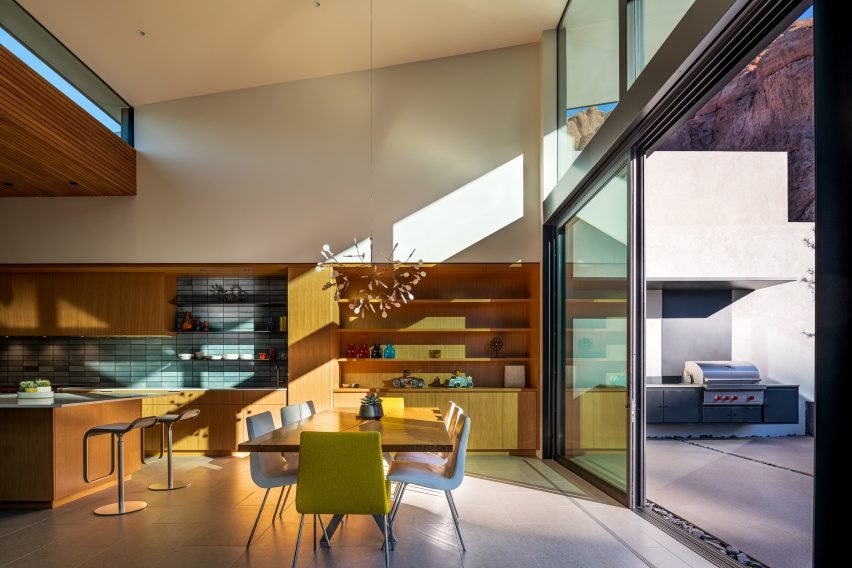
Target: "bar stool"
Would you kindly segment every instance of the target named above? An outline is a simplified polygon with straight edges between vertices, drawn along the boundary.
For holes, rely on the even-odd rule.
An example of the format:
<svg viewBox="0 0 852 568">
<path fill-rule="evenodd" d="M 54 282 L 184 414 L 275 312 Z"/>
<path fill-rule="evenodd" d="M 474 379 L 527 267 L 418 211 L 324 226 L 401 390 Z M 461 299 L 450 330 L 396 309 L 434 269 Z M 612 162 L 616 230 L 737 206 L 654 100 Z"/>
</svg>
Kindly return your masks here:
<svg viewBox="0 0 852 568">
<path fill-rule="evenodd" d="M 83 449 L 83 475 L 85 483 L 93 483 L 110 477 L 116 471 L 116 450 L 115 437 L 118 441 L 118 473 L 117 477 L 118 497 L 118 502 L 100 507 L 94 510 L 94 514 L 101 516 L 121 515 L 141 510 L 148 506 L 145 501 L 135 501 L 125 502 L 124 489 L 124 435 L 135 429 L 152 427 L 157 423 L 157 417 L 150 416 L 136 419 L 129 423 L 118 423 L 96 426 L 87 431 L 84 436 Z M 89 479 L 88 470 L 88 444 L 90 438 L 105 434 L 110 434 L 111 454 L 111 464 L 109 473 L 96 479 Z"/>
<path fill-rule="evenodd" d="M 191 419 L 198 417 L 200 413 L 200 409 L 187 409 L 175 414 L 167 414 L 156 417 L 159 424 L 167 425 L 167 483 L 159 482 L 150 485 L 147 489 L 157 491 L 166 491 L 188 487 L 190 482 L 175 484 L 173 473 L 173 426 L 180 421 Z"/>
</svg>

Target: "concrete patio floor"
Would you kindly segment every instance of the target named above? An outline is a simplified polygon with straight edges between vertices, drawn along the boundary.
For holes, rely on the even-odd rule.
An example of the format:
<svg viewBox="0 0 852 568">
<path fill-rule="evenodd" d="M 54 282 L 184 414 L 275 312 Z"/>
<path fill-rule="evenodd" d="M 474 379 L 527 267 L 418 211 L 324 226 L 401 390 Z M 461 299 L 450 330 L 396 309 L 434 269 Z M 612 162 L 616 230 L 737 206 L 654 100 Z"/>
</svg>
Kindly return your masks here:
<svg viewBox="0 0 852 568">
<path fill-rule="evenodd" d="M 812 545 L 813 457 L 813 437 L 782 437 L 772 438 L 674 440 L 670 439 L 648 439 L 646 446 L 646 478 L 648 499 L 735 546 L 757 559 L 775 568 L 805 568 L 811 566 Z"/>
</svg>

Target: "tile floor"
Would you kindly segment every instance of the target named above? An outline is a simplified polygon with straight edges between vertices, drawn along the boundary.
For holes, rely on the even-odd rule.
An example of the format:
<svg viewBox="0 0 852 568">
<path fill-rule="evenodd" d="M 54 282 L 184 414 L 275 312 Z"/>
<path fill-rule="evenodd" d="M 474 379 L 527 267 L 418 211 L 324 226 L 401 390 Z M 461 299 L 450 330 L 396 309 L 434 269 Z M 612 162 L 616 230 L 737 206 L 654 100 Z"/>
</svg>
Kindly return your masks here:
<svg viewBox="0 0 852 568">
<path fill-rule="evenodd" d="M 476 470 L 455 493 L 468 552 L 459 549 L 444 495 L 410 487 L 396 522 L 398 545 L 390 557 L 393 567 L 493 567 L 705 567 L 711 564 L 632 512 L 614 504 L 576 477 L 556 475 L 556 467 L 534 459 L 527 463 L 503 456 L 475 457 Z M 290 566 L 299 518 L 293 507 L 288 506 L 282 522 L 271 523 L 272 507 L 268 504 L 250 551 L 244 545 L 263 494 L 250 480 L 247 458 L 178 458 L 178 477 L 193 481 L 189 488 L 169 493 L 146 491 L 145 486 L 164 477 L 164 463 L 148 464 L 127 486 L 128 499 L 144 499 L 150 504 L 146 510 L 122 517 L 94 517 L 92 508 L 114 500 L 114 491 L 104 491 L 51 511 L 0 511 L 0 567 L 104 568 L 109 567 L 243 567 Z M 352 516 L 332 539 L 333 549 L 312 550 L 310 523 L 307 524 L 298 566 L 336 566 L 357 567 L 383 566 L 382 539 L 371 519 Z M 475 477 L 485 471 L 493 475 L 514 468 L 519 471 L 540 469 L 529 478 L 549 477 L 545 490 Z"/>
<path fill-rule="evenodd" d="M 757 559 L 775 568 L 806 568 L 811 566 L 812 545 L 813 459 L 813 437 L 795 437 L 728 439 L 698 439 L 687 441 L 668 439 L 648 439 L 646 446 L 646 465 L 647 497 L 676 514 L 740 548 Z"/>
</svg>

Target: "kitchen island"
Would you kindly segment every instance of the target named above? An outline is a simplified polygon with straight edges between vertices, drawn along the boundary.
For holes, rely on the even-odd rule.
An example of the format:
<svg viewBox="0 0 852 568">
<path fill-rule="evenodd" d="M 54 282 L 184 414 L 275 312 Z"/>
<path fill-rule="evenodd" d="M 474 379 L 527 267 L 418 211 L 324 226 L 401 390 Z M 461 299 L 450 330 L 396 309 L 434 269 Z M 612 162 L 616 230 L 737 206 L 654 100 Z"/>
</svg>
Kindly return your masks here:
<svg viewBox="0 0 852 568">
<path fill-rule="evenodd" d="M 87 484 L 83 478 L 83 440 L 85 432 L 94 426 L 119 422 L 129 422 L 142 416 L 142 394 L 88 394 L 56 393 L 53 398 L 41 403 L 18 400 L 14 394 L 0 396 L 0 508 L 55 507 L 116 484 L 116 473 L 98 482 Z M 91 478 L 96 478 L 107 474 L 110 468 L 110 436 L 98 436 L 90 440 L 89 466 Z M 128 435 L 125 440 L 125 473 L 130 474 L 141 468 L 141 436 L 137 433 Z"/>
</svg>

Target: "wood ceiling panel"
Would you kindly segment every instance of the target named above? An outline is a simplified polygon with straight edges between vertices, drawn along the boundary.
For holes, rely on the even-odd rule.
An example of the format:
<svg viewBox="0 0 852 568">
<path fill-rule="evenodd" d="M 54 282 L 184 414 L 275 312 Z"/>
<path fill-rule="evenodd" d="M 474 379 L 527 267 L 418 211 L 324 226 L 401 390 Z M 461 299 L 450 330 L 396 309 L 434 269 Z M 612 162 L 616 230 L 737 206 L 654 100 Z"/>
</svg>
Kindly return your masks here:
<svg viewBox="0 0 852 568">
<path fill-rule="evenodd" d="M 1 45 L 0 47 L 0 197 L 27 197 L 132 196 L 136 194 L 136 151 Z"/>
</svg>

